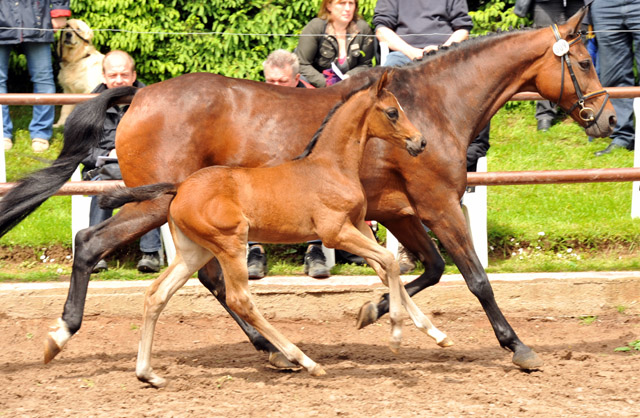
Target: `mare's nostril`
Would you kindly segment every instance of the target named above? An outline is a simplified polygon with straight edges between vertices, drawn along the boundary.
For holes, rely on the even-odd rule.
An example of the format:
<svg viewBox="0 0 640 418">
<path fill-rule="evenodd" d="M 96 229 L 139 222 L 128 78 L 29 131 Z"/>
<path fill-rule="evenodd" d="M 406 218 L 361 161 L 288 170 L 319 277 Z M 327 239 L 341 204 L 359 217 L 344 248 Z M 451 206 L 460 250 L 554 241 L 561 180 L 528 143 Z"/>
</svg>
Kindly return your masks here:
<svg viewBox="0 0 640 418">
<path fill-rule="evenodd" d="M 609 119 L 609 123 L 611 127 L 615 127 L 617 123 L 617 117 L 615 115 L 611 115 Z"/>
</svg>

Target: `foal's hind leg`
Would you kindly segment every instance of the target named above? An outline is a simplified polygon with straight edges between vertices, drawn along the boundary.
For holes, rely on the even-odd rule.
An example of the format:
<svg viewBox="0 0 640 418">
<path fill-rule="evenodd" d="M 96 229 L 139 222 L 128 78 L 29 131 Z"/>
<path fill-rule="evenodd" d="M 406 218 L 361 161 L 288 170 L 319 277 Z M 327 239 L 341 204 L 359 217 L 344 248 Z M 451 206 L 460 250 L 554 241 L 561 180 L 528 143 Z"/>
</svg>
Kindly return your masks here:
<svg viewBox="0 0 640 418">
<path fill-rule="evenodd" d="M 226 243 L 216 243 L 223 250 L 215 253 L 223 269 L 226 286 L 226 297 L 228 306 L 266 338 L 291 361 L 301 365 L 313 376 L 325 375 L 323 368 L 308 357 L 296 346 L 270 324 L 260 313 L 252 299 L 248 282 L 248 272 L 246 262 L 245 242 L 237 245 Z"/>
<path fill-rule="evenodd" d="M 155 327 L 159 316 L 173 294 L 184 285 L 189 278 L 213 256 L 210 251 L 189 240 L 182 232 L 175 228 L 174 238 L 177 252 L 173 263 L 152 284 L 147 290 L 145 297 L 143 320 L 136 367 L 136 375 L 139 380 L 155 387 L 162 387 L 166 385 L 166 380 L 154 373 L 150 363 Z"/>
<path fill-rule="evenodd" d="M 259 351 L 264 351 L 269 353 L 269 363 L 273 366 L 280 369 L 292 369 L 300 367 L 291 362 L 270 342 L 253 327 L 241 318 L 233 311 L 229 308 L 226 302 L 226 289 L 221 268 L 216 258 L 214 258 L 202 268 L 198 272 L 198 277 L 200 281 L 215 297 L 221 305 L 237 323 L 253 345 Z"/>
<path fill-rule="evenodd" d="M 78 232 L 75 241 L 76 246 L 69 289 L 62 316 L 58 319 L 54 330 L 49 333 L 45 341 L 44 354 L 44 362 L 48 363 L 59 353 L 67 342 L 81 327 L 90 276 L 94 267 L 100 259 L 104 258 L 116 248 L 135 239 L 154 228 L 166 223 L 168 206 L 171 196 L 157 200 L 125 205 L 116 215 L 99 224 Z"/>
</svg>

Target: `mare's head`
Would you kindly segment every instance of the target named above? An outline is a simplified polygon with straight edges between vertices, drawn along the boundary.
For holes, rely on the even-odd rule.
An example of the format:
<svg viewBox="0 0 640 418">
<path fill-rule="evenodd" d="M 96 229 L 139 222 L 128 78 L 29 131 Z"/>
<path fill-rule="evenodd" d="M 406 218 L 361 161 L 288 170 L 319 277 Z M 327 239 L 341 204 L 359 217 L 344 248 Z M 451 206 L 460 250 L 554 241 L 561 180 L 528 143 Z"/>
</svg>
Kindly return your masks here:
<svg viewBox="0 0 640 418">
<path fill-rule="evenodd" d="M 416 156 L 422 152 L 426 146 L 426 140 L 421 133 L 410 121 L 396 98 L 386 87 L 389 82 L 390 78 L 387 71 L 385 71 L 379 81 L 368 90 L 370 97 L 373 102 L 365 120 L 366 134 L 369 137 L 378 137 L 394 145 L 402 148 L 406 148 L 411 156 Z"/>
<path fill-rule="evenodd" d="M 580 25 L 589 8 L 584 7 L 563 25 L 547 28 L 549 41 L 548 47 L 539 62 L 540 66 L 535 81 L 539 93 L 557 104 L 562 108 L 585 129 L 586 133 L 592 136 L 605 137 L 612 133 L 616 123 L 616 115 L 613 107 L 608 99 L 608 94 L 602 87 L 598 78 L 591 58 L 584 44 Z"/>
</svg>

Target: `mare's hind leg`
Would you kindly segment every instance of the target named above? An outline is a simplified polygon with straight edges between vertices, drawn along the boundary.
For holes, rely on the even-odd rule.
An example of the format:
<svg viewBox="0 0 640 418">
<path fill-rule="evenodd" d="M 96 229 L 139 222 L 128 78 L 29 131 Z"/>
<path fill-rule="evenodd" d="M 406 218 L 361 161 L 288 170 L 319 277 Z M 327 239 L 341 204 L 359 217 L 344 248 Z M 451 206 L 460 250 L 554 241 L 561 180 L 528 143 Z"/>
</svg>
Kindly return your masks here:
<svg viewBox="0 0 640 418">
<path fill-rule="evenodd" d="M 136 368 L 136 375 L 139 380 L 155 387 L 162 387 L 166 385 L 166 380 L 154 373 L 150 363 L 155 327 L 160 314 L 174 293 L 184 285 L 189 278 L 213 256 L 210 251 L 193 242 L 178 229 L 174 228 L 174 240 L 176 244 L 176 257 L 172 263 L 152 284 L 147 290 L 145 297 L 144 309 Z"/>
<path fill-rule="evenodd" d="M 280 369 L 293 369 L 299 367 L 292 363 L 272 344 L 253 327 L 241 318 L 226 305 L 226 290 L 221 268 L 218 261 L 214 258 L 202 268 L 198 272 L 198 277 L 200 281 L 215 297 L 218 301 L 240 327 L 257 350 L 269 353 L 269 363 L 273 366 Z"/>
<path fill-rule="evenodd" d="M 229 307 L 271 342 L 290 361 L 301 365 L 313 376 L 325 375 L 323 368 L 308 357 L 296 346 L 270 324 L 261 314 L 253 301 L 249 290 L 245 243 L 228 243 L 217 243 L 222 251 L 216 251 L 216 255 L 223 269 L 226 286 L 226 300 Z"/>
<path fill-rule="evenodd" d="M 59 353 L 67 342 L 81 327 L 88 285 L 93 268 L 99 260 L 105 257 L 116 248 L 141 236 L 145 233 L 163 224 L 167 218 L 167 208 L 172 197 L 168 196 L 157 200 L 125 205 L 116 215 L 95 226 L 79 231 L 75 240 L 76 246 L 69 290 L 62 317 L 58 319 L 54 329 L 48 335 L 45 341 L 44 356 L 44 362 L 48 363 Z"/>
<path fill-rule="evenodd" d="M 425 269 L 423 273 L 411 282 L 404 286 L 410 296 L 438 283 L 444 271 L 444 262 L 432 240 L 424 229 L 419 219 L 415 215 L 382 222 L 407 249 L 418 256 L 422 262 Z M 362 328 L 375 322 L 389 311 L 389 293 L 382 296 L 378 302 L 368 302 L 362 306 L 358 315 L 357 325 L 358 329 Z"/>
</svg>

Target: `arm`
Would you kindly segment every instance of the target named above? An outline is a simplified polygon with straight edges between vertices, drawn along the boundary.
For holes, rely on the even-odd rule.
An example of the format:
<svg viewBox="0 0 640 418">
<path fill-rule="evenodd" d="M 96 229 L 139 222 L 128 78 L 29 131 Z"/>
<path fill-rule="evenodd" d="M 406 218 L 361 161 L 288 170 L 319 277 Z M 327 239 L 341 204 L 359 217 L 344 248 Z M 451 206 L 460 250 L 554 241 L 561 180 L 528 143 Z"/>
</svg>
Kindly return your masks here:
<svg viewBox="0 0 640 418">
<path fill-rule="evenodd" d="M 397 51 L 401 52 L 411 59 L 416 59 L 422 57 L 423 53 L 423 49 L 416 48 L 408 44 L 399 36 L 392 30 L 387 27 L 381 26 L 376 29 L 376 36 L 380 42 L 386 42 L 388 45 L 390 50 Z"/>
<path fill-rule="evenodd" d="M 453 33 L 443 45 L 444 46 L 449 46 L 454 43 L 458 43 L 463 41 L 469 38 L 469 31 L 465 29 L 458 29 Z"/>
<path fill-rule="evenodd" d="M 51 3 L 52 8 L 50 12 L 52 27 L 55 31 L 65 27 L 67 18 L 71 16 L 71 11 L 69 5 L 69 0 L 53 0 Z"/>
<path fill-rule="evenodd" d="M 300 64 L 300 72 L 310 83 L 316 87 L 326 87 L 326 82 L 325 77 L 319 71 L 314 68 L 313 63 L 314 60 L 318 51 L 318 41 L 317 36 L 309 36 L 312 35 L 317 35 L 322 36 L 322 32 L 318 25 L 323 23 L 322 19 L 313 19 L 313 20 L 303 28 L 302 34 L 295 52 L 298 57 Z"/>
</svg>

